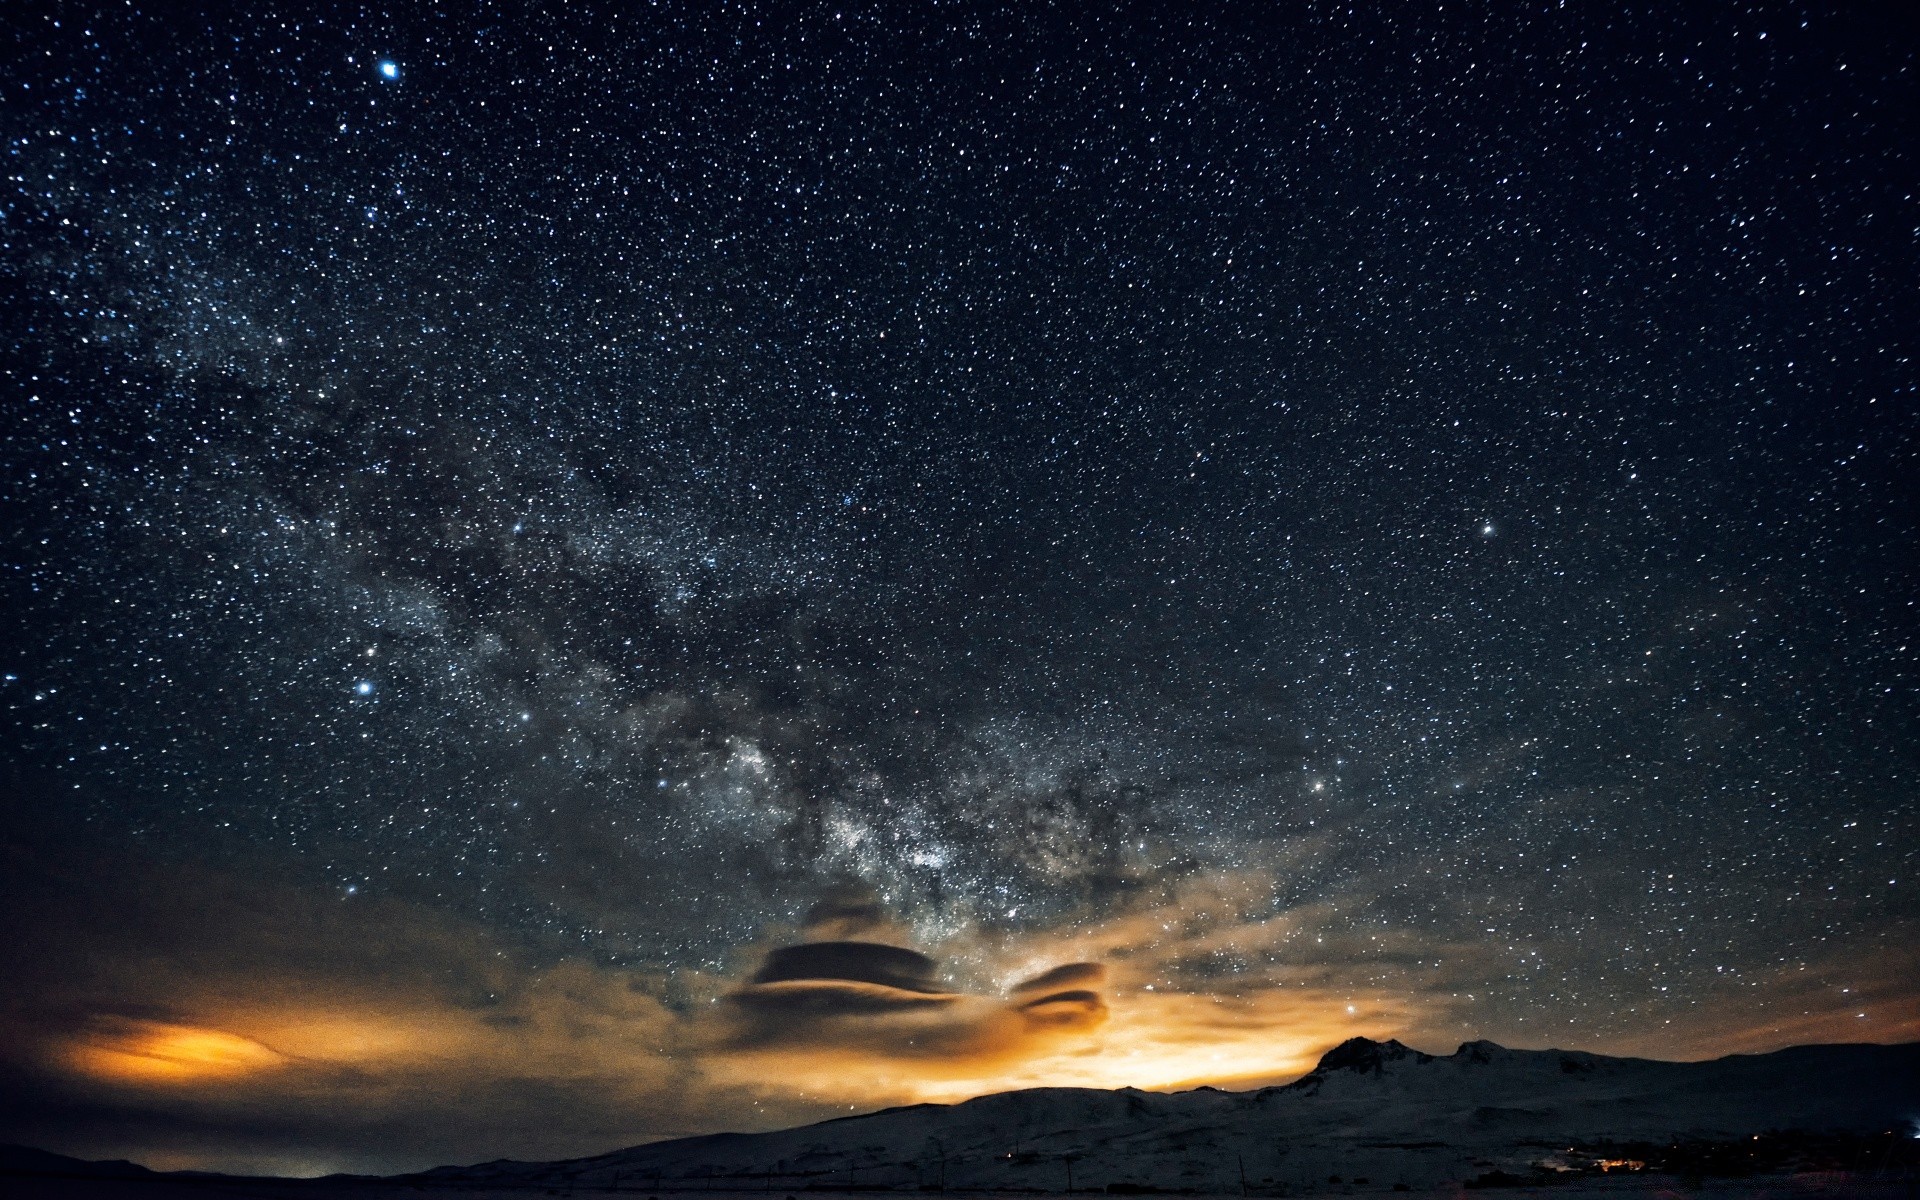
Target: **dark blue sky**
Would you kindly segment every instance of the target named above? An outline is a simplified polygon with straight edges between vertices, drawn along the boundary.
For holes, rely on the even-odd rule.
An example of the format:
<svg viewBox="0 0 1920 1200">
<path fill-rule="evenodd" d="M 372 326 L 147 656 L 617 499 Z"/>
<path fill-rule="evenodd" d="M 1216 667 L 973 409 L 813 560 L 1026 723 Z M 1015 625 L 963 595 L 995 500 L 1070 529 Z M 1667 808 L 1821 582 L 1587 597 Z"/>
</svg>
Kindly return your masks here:
<svg viewBox="0 0 1920 1200">
<path fill-rule="evenodd" d="M 358 934 L 223 958 L 221 995 L 316 969 L 376 985 L 384 920 L 467 922 L 539 972 L 591 963 L 678 1014 L 740 978 L 827 893 L 874 896 L 897 942 L 942 952 L 952 987 L 1005 987 L 1011 951 L 1173 910 L 1298 938 L 1112 945 L 1112 988 L 1263 995 L 1305 970 L 1328 989 L 1396 999 L 1383 1027 L 1681 1056 L 1807 1040 L 1913 1039 L 1915 756 L 1915 53 L 1888 13 L 1839 5 L 1348 7 L 851 5 L 262 10 L 202 13 L 32 4 L 6 19 L 4 571 L 8 842 L 36 920 L 8 935 L 31 983 L 9 1002 L 8 1063 L 38 1113 L 11 1112 L 8 1138 L 99 1148 L 165 1146 L 184 1101 L 106 1088 L 45 1048 L 100 1041 L 101 1020 L 217 1025 L 207 995 L 141 979 L 142 954 L 178 966 L 212 927 L 203 880 L 269 880 Z M 200 1154 L 367 1154 L 321 1104 L 267 1132 L 215 1113 Z M 145 872 L 142 936 L 120 935 L 86 895 Z M 381 1163 L 429 1151 L 382 1133 Z M 639 1104 L 620 1137 L 663 1129 Z"/>
</svg>

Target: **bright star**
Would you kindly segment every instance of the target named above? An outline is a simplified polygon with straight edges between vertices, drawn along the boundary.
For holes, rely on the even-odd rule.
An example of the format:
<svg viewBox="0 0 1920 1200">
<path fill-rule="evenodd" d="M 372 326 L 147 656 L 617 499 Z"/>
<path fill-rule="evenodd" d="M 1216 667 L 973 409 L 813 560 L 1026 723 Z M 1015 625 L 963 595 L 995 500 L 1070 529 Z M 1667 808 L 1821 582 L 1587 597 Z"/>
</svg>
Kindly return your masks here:
<svg viewBox="0 0 1920 1200">
<path fill-rule="evenodd" d="M 371 681 L 363 680 L 356 683 L 355 688 L 356 693 L 363 696 L 369 695 L 374 691 L 374 686 Z"/>
<path fill-rule="evenodd" d="M 391 60 L 381 60 L 376 67 L 382 77 L 388 80 L 397 80 L 400 72 L 398 64 Z"/>
</svg>

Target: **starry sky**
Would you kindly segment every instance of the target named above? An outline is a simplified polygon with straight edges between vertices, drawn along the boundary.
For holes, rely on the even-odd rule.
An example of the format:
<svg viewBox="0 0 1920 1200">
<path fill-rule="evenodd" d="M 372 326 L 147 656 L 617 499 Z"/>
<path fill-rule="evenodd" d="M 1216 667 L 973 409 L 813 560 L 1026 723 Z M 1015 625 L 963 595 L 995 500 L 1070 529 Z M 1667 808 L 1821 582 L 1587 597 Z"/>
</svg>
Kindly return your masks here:
<svg viewBox="0 0 1920 1200">
<path fill-rule="evenodd" d="M 1916 720 L 1916 45 L 1891 7 L 1833 4 L 770 4 L 173 6 L 15 5 L 4 21 L 0 505 L 5 747 L 0 1139 L 151 1164 L 302 1173 L 561 1154 L 1032 1085 L 1244 1086 L 1291 1077 L 1353 1033 L 1694 1058 L 1805 1042 L 1920 1038 Z"/>
</svg>

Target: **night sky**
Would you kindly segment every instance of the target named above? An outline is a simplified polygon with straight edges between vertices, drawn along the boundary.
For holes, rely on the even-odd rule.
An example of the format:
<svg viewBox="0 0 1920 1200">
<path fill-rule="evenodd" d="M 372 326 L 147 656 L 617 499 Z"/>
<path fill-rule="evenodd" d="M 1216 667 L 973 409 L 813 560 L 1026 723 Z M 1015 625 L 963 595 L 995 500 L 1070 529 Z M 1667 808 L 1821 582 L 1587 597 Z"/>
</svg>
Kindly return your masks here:
<svg viewBox="0 0 1920 1200">
<path fill-rule="evenodd" d="M 4 22 L 0 507 L 4 744 L 0 1140 L 175 1166 L 309 1173 L 566 1153 L 1039 1084 L 1239 1087 L 1290 1077 L 1353 1033 L 1694 1058 L 1808 1042 L 1920 1038 L 1916 503 L 1920 62 L 1897 6 L 1696 4 L 1092 6 L 958 3 L 288 6 L 29 3 Z"/>
</svg>

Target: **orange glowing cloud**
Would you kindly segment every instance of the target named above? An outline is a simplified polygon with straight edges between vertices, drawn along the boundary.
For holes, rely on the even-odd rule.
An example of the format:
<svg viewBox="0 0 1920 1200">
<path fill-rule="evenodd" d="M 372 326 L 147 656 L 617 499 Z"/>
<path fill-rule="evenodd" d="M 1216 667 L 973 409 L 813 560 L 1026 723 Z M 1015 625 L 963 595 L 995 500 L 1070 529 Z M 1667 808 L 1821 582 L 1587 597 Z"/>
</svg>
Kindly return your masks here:
<svg viewBox="0 0 1920 1200">
<path fill-rule="evenodd" d="M 1346 941 L 1329 937 L 1333 903 L 1275 910 L 1273 873 L 1253 871 L 1186 877 L 1117 911 L 1030 931 L 968 931 L 939 946 L 971 978 L 999 980 L 998 994 L 953 994 L 936 1010 L 880 1009 L 779 1026 L 777 1037 L 737 1039 L 702 1056 L 706 1074 L 771 1095 L 774 1088 L 850 1105 L 959 1100 L 999 1090 L 1048 1086 L 1167 1089 L 1204 1085 L 1252 1087 L 1285 1081 L 1307 1071 L 1326 1048 L 1354 1036 L 1416 1035 L 1452 1020 L 1450 1000 L 1410 970 L 1379 968 L 1358 979 L 1350 964 L 1363 954 L 1409 963 L 1469 952 L 1371 928 Z M 921 959 L 923 976 L 931 979 L 932 959 Z"/>
<path fill-rule="evenodd" d="M 558 1157 L 721 1128 L 772 1129 L 886 1104 L 953 1101 L 1022 1087 L 1253 1087 L 1297 1077 L 1327 1048 L 1357 1034 L 1436 1044 L 1483 1035 L 1527 1045 L 1529 1031 L 1490 1026 L 1463 994 L 1501 968 L 1490 946 L 1440 944 L 1364 916 L 1368 889 L 1290 908 L 1277 906 L 1274 871 L 1176 877 L 1036 928 L 948 918 L 919 937 L 866 892 L 836 892 L 797 927 L 769 932 L 788 944 L 744 946 L 730 974 L 662 973 L 592 961 L 563 946 L 523 941 L 399 899 L 344 907 L 278 883 L 210 877 L 134 889 L 81 929 L 51 929 L 9 965 L 42 980 L 32 1007 L 0 998 L 0 1065 L 31 1081 L 48 1110 L 147 1111 L 212 1127 L 302 1129 L 303 1145 L 358 1145 L 357 1156 L 314 1161 L 311 1170 L 387 1168 L 492 1156 Z M 1920 1028 L 1911 994 L 1911 951 L 1866 964 L 1840 960 L 1801 967 L 1682 1033 L 1678 1025 L 1579 1047 L 1667 1056 L 1689 1048 L 1755 1049 Z M 155 915 L 141 942 L 110 918 L 152 891 L 197 897 L 192 912 Z M 107 1129 L 92 1156 L 178 1152 L 168 1125 L 137 1149 Z M 266 1159 L 174 1158 L 171 1166 L 241 1166 Z"/>
<path fill-rule="evenodd" d="M 935 1064 L 1006 1059 L 1032 1039 L 1093 1027 L 1105 1016 L 1104 1002 L 1095 990 L 1046 986 L 1044 978 L 1016 989 L 1013 999 L 1001 1000 L 958 992 L 937 983 L 935 960 L 907 948 L 865 941 L 805 942 L 772 950 L 748 983 L 731 992 L 719 1049 L 735 1056 L 825 1057 L 839 1063 L 849 1055 L 916 1062 L 920 1071 L 943 1069 Z M 1101 969 L 1095 964 L 1075 964 L 1066 970 L 1075 982 L 1097 981 Z"/>
<path fill-rule="evenodd" d="M 230 1080 L 285 1066 L 290 1059 L 267 1045 L 247 1037 L 217 1029 L 140 1019 L 101 1017 L 62 1047 L 60 1056 L 69 1068 L 91 1078 L 112 1082 L 143 1084 L 190 1084 Z"/>
<path fill-rule="evenodd" d="M 1405 1027 L 1407 1006 L 1384 994 L 1363 998 L 1319 988 L 1262 988 L 1237 997 L 1135 987 L 1111 993 L 1075 988 L 1041 994 L 1017 987 L 1010 1001 L 964 996 L 938 1012 L 918 1010 L 810 1023 L 778 1040 L 720 1046 L 703 1059 L 707 1076 L 730 1084 L 854 1105 L 956 1101 L 995 1091 L 1046 1086 L 1170 1089 L 1206 1084 L 1249 1087 L 1283 1081 L 1306 1071 L 1327 1047 L 1354 1035 L 1385 1037 Z"/>
<path fill-rule="evenodd" d="M 705 1075 L 773 1097 L 776 1092 L 855 1105 L 956 1100 L 1009 1088 L 1045 1086 L 1172 1088 L 1212 1084 L 1251 1086 L 1282 1081 L 1306 1071 L 1325 1048 L 1356 1035 L 1385 1036 L 1404 1031 L 1415 1016 L 1411 996 L 1384 986 L 1358 988 L 1328 976 L 1324 947 L 1304 933 L 1320 925 L 1317 911 L 1272 912 L 1272 877 L 1250 874 L 1189 880 L 1127 911 L 1053 932 L 961 936 L 943 945 L 973 975 L 1006 979 L 997 996 L 936 987 L 934 960 L 909 949 L 847 941 L 774 949 L 752 981 L 730 994 L 739 1023 L 700 1056 Z M 1259 966 L 1215 977 L 1204 969 L 1224 957 Z"/>
<path fill-rule="evenodd" d="M 693 1110 L 730 1123 L 745 1102 L 765 1125 L 822 1115 L 820 1107 L 951 1100 L 1022 1086 L 1171 1087 L 1272 1082 L 1303 1072 L 1322 1049 L 1356 1034 L 1399 1034 L 1420 1023 L 1420 998 L 1384 985 L 1355 988 L 1327 965 L 1342 951 L 1318 946 L 1319 912 L 1272 910 L 1272 877 L 1251 874 L 1178 880 L 1120 910 L 1031 931 L 967 929 L 933 943 L 951 969 L 909 946 L 914 939 L 869 896 L 849 889 L 822 902 L 797 931 L 799 944 L 762 948 L 741 977 L 679 975 L 694 1004 L 670 1010 L 659 998 L 659 982 L 627 970 L 566 959 L 530 966 L 442 916 L 392 907 L 381 915 L 386 938 L 411 948 L 373 972 L 236 961 L 235 972 L 147 973 L 117 1003 L 165 1019 L 100 1018 L 56 1037 L 53 1066 L 76 1081 L 170 1089 L 205 1103 L 326 1107 L 349 1097 L 361 1111 L 406 1111 L 436 1095 L 490 1090 L 503 1113 L 544 1089 L 576 1090 L 602 1112 L 661 1113 L 660 1095 L 679 1096 L 661 1133 L 695 1132 Z M 353 960 L 350 927 L 323 925 L 304 941 L 307 954 L 333 965 Z M 1207 965 L 1225 958 L 1256 965 L 1220 974 Z M 603 1135 L 637 1140 L 651 1125 Z"/>
</svg>

